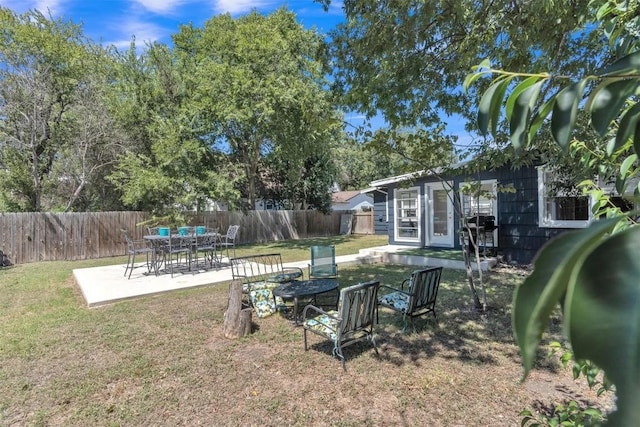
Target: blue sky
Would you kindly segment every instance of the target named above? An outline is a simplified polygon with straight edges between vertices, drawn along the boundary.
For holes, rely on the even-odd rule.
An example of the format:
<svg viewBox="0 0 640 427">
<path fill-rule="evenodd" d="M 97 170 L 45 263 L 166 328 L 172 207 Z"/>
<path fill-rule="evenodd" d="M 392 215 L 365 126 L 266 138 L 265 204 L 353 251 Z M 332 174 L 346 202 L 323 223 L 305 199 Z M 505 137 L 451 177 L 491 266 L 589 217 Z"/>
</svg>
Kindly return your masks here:
<svg viewBox="0 0 640 427">
<path fill-rule="evenodd" d="M 269 13 L 278 8 L 284 6 L 296 13 L 298 21 L 307 28 L 315 27 L 319 32 L 326 33 L 344 19 L 341 1 L 332 0 L 330 11 L 325 12 L 321 5 L 310 0 L 107 0 L 0 0 L 0 5 L 21 14 L 30 9 L 37 9 L 46 14 L 49 10 L 54 17 L 68 19 L 83 26 L 84 34 L 91 39 L 106 45 L 114 45 L 120 48 L 127 48 L 134 36 L 139 47 L 149 41 L 158 41 L 171 44 L 170 36 L 178 31 L 179 25 L 191 22 L 196 26 L 202 26 L 208 19 L 219 14 L 228 12 L 233 16 L 240 16 L 249 12 L 254 8 L 262 13 Z M 464 130 L 464 123 L 455 118 L 444 119 L 449 123 L 448 131 L 458 135 L 461 143 L 469 142 L 470 137 Z M 361 116 L 357 114 L 349 114 L 344 118 L 354 126 L 362 124 Z M 382 118 L 375 118 L 374 127 L 383 125 Z"/>
<path fill-rule="evenodd" d="M 197 26 L 201 26 L 207 20 L 216 15 L 227 12 L 234 16 L 239 16 L 245 14 L 254 8 L 262 13 L 268 13 L 280 7 L 285 6 L 296 13 L 299 22 L 309 29 L 314 26 L 321 32 L 326 32 L 344 19 L 341 1 L 333 1 L 329 11 L 325 12 L 320 4 L 315 3 L 311 0 L 292 0 L 288 1 L 276 0 L 0 0 L 0 5 L 19 13 L 35 8 L 46 14 L 48 9 L 54 17 L 62 17 L 83 24 L 85 34 L 95 41 L 115 45 L 122 48 L 127 48 L 134 34 L 137 42 L 154 41 L 170 42 L 170 35 L 177 32 L 180 24 L 192 23 Z"/>
</svg>

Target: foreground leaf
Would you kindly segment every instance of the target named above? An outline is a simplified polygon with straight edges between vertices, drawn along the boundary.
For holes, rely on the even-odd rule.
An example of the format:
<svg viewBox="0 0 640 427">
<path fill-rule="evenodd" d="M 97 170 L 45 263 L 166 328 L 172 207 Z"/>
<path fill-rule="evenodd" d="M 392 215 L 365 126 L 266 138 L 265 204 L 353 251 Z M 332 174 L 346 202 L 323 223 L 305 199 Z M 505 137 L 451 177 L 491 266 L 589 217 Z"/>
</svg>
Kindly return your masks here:
<svg viewBox="0 0 640 427">
<path fill-rule="evenodd" d="M 566 317 L 565 321 L 569 328 L 569 335 L 576 359 L 590 360 L 605 371 L 606 376 L 615 384 L 617 393 L 617 412 L 610 417 L 610 425 L 632 426 L 640 423 L 640 407 L 637 403 L 637 399 L 640 394 L 640 256 L 640 226 L 635 226 L 614 235 L 596 247 L 588 256 L 579 271 L 572 294 L 567 296 Z"/>
<path fill-rule="evenodd" d="M 551 131 L 554 139 L 565 151 L 568 149 L 571 133 L 575 125 L 578 110 L 578 106 L 582 98 L 583 92 L 586 84 L 586 80 L 580 80 L 561 90 L 556 97 L 551 123 Z"/>
<path fill-rule="evenodd" d="M 511 116 L 510 123 L 511 141 L 515 149 L 519 149 L 525 146 L 528 141 L 528 135 L 527 128 L 531 115 L 532 105 L 536 102 L 542 82 L 538 82 L 522 91 L 516 99 L 513 108 L 513 115 Z"/>
<path fill-rule="evenodd" d="M 625 79 L 608 84 L 599 86 L 596 90 L 590 105 L 590 111 L 593 128 L 603 137 L 609 129 L 612 120 L 617 117 L 627 98 L 633 94 L 640 83 L 637 79 Z"/>
<path fill-rule="evenodd" d="M 622 147 L 631 136 L 635 133 L 640 117 L 640 103 L 636 103 L 624 113 L 620 121 L 617 133 L 616 134 L 615 143 L 612 147 L 608 147 L 608 154 L 610 154 Z"/>
<path fill-rule="evenodd" d="M 602 76 L 620 75 L 631 74 L 636 74 L 640 72 L 640 51 L 638 52 L 634 52 L 628 55 L 621 58 L 605 68 L 600 74 Z"/>
<path fill-rule="evenodd" d="M 478 123 L 478 127 L 482 135 L 487 136 L 489 133 L 489 129 L 490 119 L 493 115 L 492 112 L 492 108 L 494 108 L 493 98 L 496 91 L 499 88 L 503 81 L 503 79 L 497 79 L 484 93 L 479 103 L 477 122 Z"/>
<path fill-rule="evenodd" d="M 534 272 L 516 290 L 514 296 L 513 325 L 514 333 L 522 355 L 525 378 L 533 365 L 538 345 L 551 313 L 567 289 L 568 284 L 575 275 L 574 270 L 590 252 L 593 247 L 599 243 L 603 235 L 611 231 L 620 218 L 595 222 L 589 227 L 579 231 L 566 232 L 546 244 L 541 250 L 536 258 Z"/>
</svg>

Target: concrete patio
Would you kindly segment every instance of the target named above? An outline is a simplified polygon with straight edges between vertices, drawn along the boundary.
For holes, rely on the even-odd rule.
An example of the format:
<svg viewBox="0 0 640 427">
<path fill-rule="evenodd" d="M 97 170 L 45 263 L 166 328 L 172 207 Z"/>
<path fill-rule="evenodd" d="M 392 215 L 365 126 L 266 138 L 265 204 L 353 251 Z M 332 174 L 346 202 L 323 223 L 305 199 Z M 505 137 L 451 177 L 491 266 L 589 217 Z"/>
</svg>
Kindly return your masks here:
<svg viewBox="0 0 640 427">
<path fill-rule="evenodd" d="M 205 270 L 182 274 L 175 274 L 173 278 L 168 274 L 163 274 L 158 276 L 145 274 L 147 268 L 139 267 L 134 269 L 130 279 L 124 276 L 125 264 L 77 269 L 72 270 L 74 277 L 89 307 L 94 307 L 143 296 L 148 296 L 182 289 L 226 283 L 232 280 L 231 268 L 227 266 L 216 270 Z M 399 254 L 401 252 L 410 248 L 403 246 L 388 245 L 386 246 L 363 249 L 358 254 L 341 256 L 336 256 L 336 262 L 341 265 L 380 263 L 388 263 L 421 266 L 440 266 L 459 269 L 464 268 L 464 263 L 460 261 L 438 258 Z M 285 263 L 284 267 L 299 267 L 306 271 L 308 260 L 299 262 Z M 484 271 L 490 269 L 497 262 L 493 257 L 483 261 L 481 267 Z"/>
</svg>

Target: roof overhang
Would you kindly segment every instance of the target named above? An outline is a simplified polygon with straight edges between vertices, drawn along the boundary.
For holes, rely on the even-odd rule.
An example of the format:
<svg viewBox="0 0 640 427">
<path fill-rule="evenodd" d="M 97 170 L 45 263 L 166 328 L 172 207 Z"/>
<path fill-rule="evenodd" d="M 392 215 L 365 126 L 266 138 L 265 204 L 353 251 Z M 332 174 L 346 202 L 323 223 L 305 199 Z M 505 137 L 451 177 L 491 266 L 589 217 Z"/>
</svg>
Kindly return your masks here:
<svg viewBox="0 0 640 427">
<path fill-rule="evenodd" d="M 445 168 L 439 168 L 433 172 L 425 170 L 422 170 L 399 175 L 370 182 L 370 187 L 366 189 L 368 192 L 372 192 L 381 188 L 385 188 L 391 184 L 407 181 L 423 177 L 441 173 Z M 449 170 L 455 170 L 470 162 L 468 161 L 463 161 L 455 164 L 451 166 Z"/>
</svg>

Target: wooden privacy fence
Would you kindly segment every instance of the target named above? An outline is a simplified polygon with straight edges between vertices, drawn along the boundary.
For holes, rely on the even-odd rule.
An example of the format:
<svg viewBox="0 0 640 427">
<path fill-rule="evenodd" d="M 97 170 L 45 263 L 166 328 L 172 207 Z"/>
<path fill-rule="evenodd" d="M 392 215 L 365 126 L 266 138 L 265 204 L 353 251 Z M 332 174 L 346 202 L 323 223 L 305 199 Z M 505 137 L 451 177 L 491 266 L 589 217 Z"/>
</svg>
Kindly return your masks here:
<svg viewBox="0 0 640 427">
<path fill-rule="evenodd" d="M 374 220 L 373 211 L 366 212 L 355 212 L 352 214 L 353 218 L 352 229 L 352 233 L 357 234 L 374 234 Z"/>
<path fill-rule="evenodd" d="M 0 213 L 0 256 L 4 255 L 9 263 L 16 264 L 40 261 L 73 260 L 90 259 L 125 255 L 124 239 L 120 230 L 124 227 L 130 231 L 134 239 L 141 239 L 147 229 L 139 224 L 151 217 L 147 212 L 89 212 L 87 213 Z M 341 210 L 325 215 L 318 211 L 306 210 L 304 211 L 291 211 L 207 212 L 192 215 L 188 225 L 205 225 L 211 228 L 217 228 L 223 235 L 230 224 L 239 224 L 240 228 L 236 244 L 253 243 L 324 236 L 334 236 L 339 234 Z M 362 234 L 372 233 L 368 231 Z"/>
</svg>

